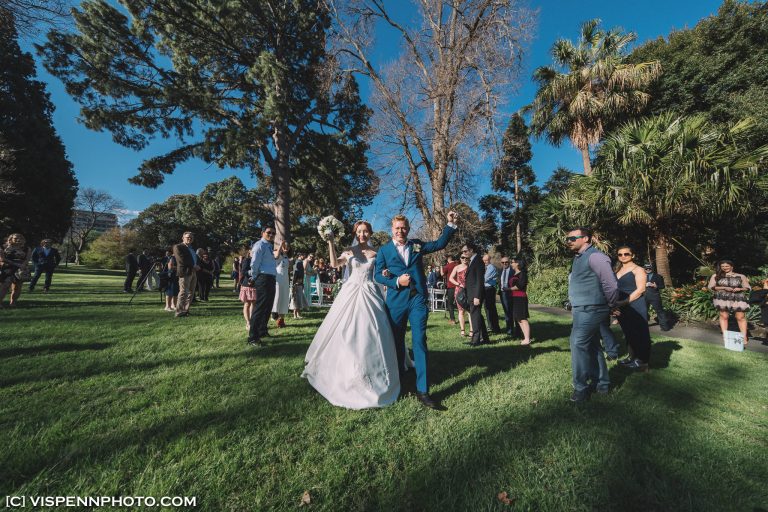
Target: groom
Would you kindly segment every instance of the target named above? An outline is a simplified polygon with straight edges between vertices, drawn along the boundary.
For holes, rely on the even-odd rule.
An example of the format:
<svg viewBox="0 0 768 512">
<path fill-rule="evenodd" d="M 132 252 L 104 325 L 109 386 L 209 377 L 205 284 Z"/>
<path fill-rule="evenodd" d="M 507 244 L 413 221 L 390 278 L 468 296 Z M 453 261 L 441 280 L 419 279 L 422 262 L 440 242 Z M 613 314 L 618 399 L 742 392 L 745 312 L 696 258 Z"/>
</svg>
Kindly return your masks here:
<svg viewBox="0 0 768 512">
<path fill-rule="evenodd" d="M 392 220 L 392 241 L 381 248 L 377 254 L 376 263 L 375 281 L 388 287 L 386 298 L 387 311 L 394 336 L 399 366 L 402 369 L 405 356 L 405 334 L 407 321 L 411 324 L 413 352 L 415 361 L 417 397 L 424 406 L 434 409 L 443 409 L 429 395 L 427 372 L 427 356 L 426 333 L 428 309 L 428 298 L 422 256 L 445 248 L 456 229 L 457 214 L 451 210 L 447 215 L 448 223 L 437 241 L 425 242 L 418 240 L 409 240 L 408 235 L 410 228 L 408 220 L 404 215 L 396 215 Z"/>
</svg>

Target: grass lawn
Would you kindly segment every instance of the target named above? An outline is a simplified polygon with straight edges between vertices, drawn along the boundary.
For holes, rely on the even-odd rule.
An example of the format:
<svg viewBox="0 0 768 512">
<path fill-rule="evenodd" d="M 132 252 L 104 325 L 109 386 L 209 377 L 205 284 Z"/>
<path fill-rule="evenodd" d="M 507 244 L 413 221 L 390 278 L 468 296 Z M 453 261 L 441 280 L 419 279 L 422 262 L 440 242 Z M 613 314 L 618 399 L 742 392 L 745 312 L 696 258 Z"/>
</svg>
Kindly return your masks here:
<svg viewBox="0 0 768 512">
<path fill-rule="evenodd" d="M 337 511 L 369 510 L 738 511 L 768 510 L 768 358 L 756 352 L 731 353 L 718 346 L 666 338 L 655 339 L 650 373 L 635 375 L 615 366 L 610 370 L 615 389 L 578 406 L 567 402 L 570 390 L 569 318 L 535 313 L 531 319 L 535 344 L 524 348 L 499 336 L 495 345 L 470 349 L 438 313 L 431 316 L 428 329 L 432 391 L 449 409 L 445 412 L 426 410 L 411 395 L 382 410 L 349 411 L 331 406 L 300 377 L 304 355 L 326 310 L 315 310 L 283 330 L 273 329 L 269 347 L 256 351 L 247 346 L 241 308 L 230 288 L 213 291 L 211 303 L 193 306 L 192 317 L 177 319 L 162 310 L 157 293 L 140 294 L 129 307 L 120 273 L 72 270 L 55 274 L 52 293 L 24 293 L 18 308 L 1 310 L 0 375 L 0 496 L 196 496 L 198 510 L 298 510 L 305 490 L 312 501 L 302 509 Z M 507 492 L 510 503 L 499 501 L 498 493 Z"/>
</svg>

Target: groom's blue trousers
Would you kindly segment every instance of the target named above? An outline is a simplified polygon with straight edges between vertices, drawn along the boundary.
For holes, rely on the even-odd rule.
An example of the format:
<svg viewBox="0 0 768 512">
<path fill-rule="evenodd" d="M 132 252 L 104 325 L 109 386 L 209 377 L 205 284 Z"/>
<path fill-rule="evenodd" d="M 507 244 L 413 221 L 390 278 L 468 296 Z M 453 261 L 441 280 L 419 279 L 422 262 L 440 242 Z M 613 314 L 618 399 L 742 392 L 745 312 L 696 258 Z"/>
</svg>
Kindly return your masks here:
<svg viewBox="0 0 768 512">
<path fill-rule="evenodd" d="M 428 355 L 426 340 L 426 331 L 428 314 L 427 301 L 422 295 L 418 294 L 409 298 L 407 308 L 394 311 L 390 309 L 390 315 L 395 342 L 399 368 L 402 369 L 405 359 L 405 336 L 407 322 L 411 325 L 412 342 L 416 375 L 416 390 L 421 393 L 428 393 L 427 363 Z"/>
</svg>

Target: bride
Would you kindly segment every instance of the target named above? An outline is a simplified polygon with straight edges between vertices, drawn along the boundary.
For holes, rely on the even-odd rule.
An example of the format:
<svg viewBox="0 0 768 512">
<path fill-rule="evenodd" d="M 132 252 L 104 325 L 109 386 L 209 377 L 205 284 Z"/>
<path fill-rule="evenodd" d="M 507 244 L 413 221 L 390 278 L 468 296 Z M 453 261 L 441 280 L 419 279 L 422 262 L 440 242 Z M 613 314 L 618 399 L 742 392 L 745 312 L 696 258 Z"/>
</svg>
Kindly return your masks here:
<svg viewBox="0 0 768 512">
<path fill-rule="evenodd" d="M 317 332 L 305 358 L 306 365 L 302 375 L 321 394 L 334 405 L 352 409 L 388 406 L 397 400 L 400 389 L 398 366 L 393 336 L 380 289 L 373 279 L 376 251 L 368 244 L 373 231 L 371 224 L 365 221 L 357 221 L 353 228 L 357 243 L 337 257 L 332 237 L 329 241 L 330 262 L 333 267 L 347 263 L 349 275 Z"/>
</svg>

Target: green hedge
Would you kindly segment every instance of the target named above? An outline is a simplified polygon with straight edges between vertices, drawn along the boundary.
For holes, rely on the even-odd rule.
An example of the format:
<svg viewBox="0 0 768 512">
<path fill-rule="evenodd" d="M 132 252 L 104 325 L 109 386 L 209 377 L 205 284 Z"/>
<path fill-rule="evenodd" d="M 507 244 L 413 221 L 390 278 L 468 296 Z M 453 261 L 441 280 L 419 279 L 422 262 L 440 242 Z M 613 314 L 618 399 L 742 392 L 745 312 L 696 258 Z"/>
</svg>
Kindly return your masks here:
<svg viewBox="0 0 768 512">
<path fill-rule="evenodd" d="M 568 300 L 568 277 L 569 271 L 567 266 L 561 266 L 557 267 L 532 267 L 529 273 L 529 281 L 527 291 L 530 303 L 539 304 L 554 307 L 562 307 L 564 301 Z"/>
</svg>

